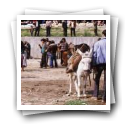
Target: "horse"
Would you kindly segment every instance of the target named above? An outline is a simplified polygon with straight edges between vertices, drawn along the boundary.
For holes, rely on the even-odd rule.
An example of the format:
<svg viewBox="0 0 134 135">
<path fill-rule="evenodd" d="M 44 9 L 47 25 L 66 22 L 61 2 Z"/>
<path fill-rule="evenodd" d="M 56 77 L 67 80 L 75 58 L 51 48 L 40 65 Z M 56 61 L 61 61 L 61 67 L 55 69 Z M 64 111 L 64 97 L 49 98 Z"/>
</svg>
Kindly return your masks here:
<svg viewBox="0 0 134 135">
<path fill-rule="evenodd" d="M 86 97 L 86 92 L 85 94 L 86 90 L 87 77 L 89 77 L 90 82 L 91 84 L 90 76 L 91 68 L 92 54 L 92 49 L 89 50 L 91 51 L 87 51 L 84 53 L 82 53 L 79 49 L 77 50 L 78 52 L 82 57 L 82 58 L 78 66 L 77 73 L 77 81 L 78 81 L 76 89 L 77 89 L 77 97 L 79 98 L 80 97 L 81 85 L 81 77 L 83 77 L 84 84 L 83 95 L 84 96 Z"/>
<path fill-rule="evenodd" d="M 89 82 L 91 87 L 90 72 L 90 67 L 91 69 L 90 65 L 91 63 L 92 49 L 90 49 L 90 47 L 86 44 L 79 44 L 81 45 L 77 48 L 76 53 L 77 53 L 82 57 L 80 58 L 79 56 L 79 62 L 80 60 L 79 64 L 77 61 L 78 65 L 76 63 L 76 67 L 74 71 L 69 73 L 68 72 L 70 83 L 69 93 L 67 95 L 69 96 L 71 94 L 72 90 L 72 81 L 74 81 L 76 91 L 78 99 L 80 97 L 80 93 L 81 81 L 81 77 L 83 77 L 84 81 L 84 86 L 83 95 L 86 96 L 85 92 L 86 90 L 86 85 L 88 75 L 89 77 Z M 68 65 L 67 69 L 70 67 L 68 66 L 72 66 L 72 60 L 74 56 L 71 56 L 69 60 L 68 61 Z"/>
</svg>

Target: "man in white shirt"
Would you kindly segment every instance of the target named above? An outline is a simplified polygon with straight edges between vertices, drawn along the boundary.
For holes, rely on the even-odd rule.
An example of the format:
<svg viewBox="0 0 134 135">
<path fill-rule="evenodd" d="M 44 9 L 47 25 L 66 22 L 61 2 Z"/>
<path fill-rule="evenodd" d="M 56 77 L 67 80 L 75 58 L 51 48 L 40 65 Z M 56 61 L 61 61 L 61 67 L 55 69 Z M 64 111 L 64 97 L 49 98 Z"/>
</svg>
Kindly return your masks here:
<svg viewBox="0 0 134 135">
<path fill-rule="evenodd" d="M 73 19 L 70 23 L 71 36 L 72 38 L 73 35 L 76 36 L 75 30 L 76 26 L 76 21 L 74 20 Z"/>
<path fill-rule="evenodd" d="M 46 22 L 46 37 L 50 37 L 51 35 L 51 33 L 52 21 L 48 20 Z"/>
<path fill-rule="evenodd" d="M 40 25 L 42 22 L 42 20 L 37 20 L 35 24 L 35 36 L 39 36 L 40 34 Z"/>
</svg>

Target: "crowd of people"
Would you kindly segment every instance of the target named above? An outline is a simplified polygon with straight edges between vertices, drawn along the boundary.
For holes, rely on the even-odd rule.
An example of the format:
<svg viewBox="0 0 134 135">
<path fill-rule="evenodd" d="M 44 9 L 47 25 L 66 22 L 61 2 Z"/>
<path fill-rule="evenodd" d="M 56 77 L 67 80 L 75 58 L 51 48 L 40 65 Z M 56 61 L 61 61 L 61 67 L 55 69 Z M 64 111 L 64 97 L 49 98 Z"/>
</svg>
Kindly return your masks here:
<svg viewBox="0 0 134 135">
<path fill-rule="evenodd" d="M 43 23 L 41 22 L 43 21 L 39 20 L 34 23 L 34 28 L 31 24 L 31 27 L 30 32 L 31 36 L 39 36 L 40 32 L 40 25 Z M 46 32 L 46 37 L 51 37 L 51 32 L 52 24 L 53 22 L 49 20 L 47 20 L 46 22 L 45 20 Z M 76 26 L 76 22 L 77 21 L 73 20 L 69 22 L 70 31 L 71 35 L 71 37 L 74 36 L 76 36 L 75 31 Z M 62 23 L 63 32 L 63 36 L 67 37 L 68 23 L 68 21 L 67 20 L 63 20 Z M 35 30 L 35 35 L 34 33 Z"/>
<path fill-rule="evenodd" d="M 82 20 L 62 20 L 58 21 L 54 20 L 56 21 L 48 20 L 32 20 L 34 21 L 30 20 L 32 21 L 27 21 L 31 24 L 34 24 L 32 25 L 31 26 L 30 31 L 30 35 L 33 36 L 40 36 L 40 32 L 41 24 L 45 24 L 46 30 L 46 37 L 51 37 L 51 33 L 52 25 L 54 22 L 57 26 L 60 22 L 62 24 L 63 32 L 63 36 L 66 37 L 68 36 L 68 29 L 70 29 L 70 33 L 71 37 L 75 37 L 76 35 L 76 27 L 77 25 L 75 24 L 83 23 L 92 22 L 94 26 L 94 32 L 95 36 L 98 36 L 97 31 L 97 26 L 101 26 L 106 25 L 106 21 L 104 20 L 84 20 L 86 21 Z M 24 24 L 24 22 L 21 23 Z"/>
<path fill-rule="evenodd" d="M 50 67 L 51 68 L 56 67 L 57 69 L 58 65 L 57 60 L 58 55 L 60 55 L 59 57 L 61 60 L 61 62 L 60 62 L 62 66 L 67 66 L 67 61 L 69 56 L 70 57 L 69 55 L 73 54 L 72 53 L 72 49 L 73 51 L 74 46 L 71 42 L 70 44 L 67 43 L 65 38 L 62 38 L 60 42 L 57 44 L 56 45 L 54 40 L 49 40 L 47 37 L 46 39 L 44 38 L 42 39 L 41 40 L 41 46 L 39 43 L 39 46 L 41 50 L 41 54 L 42 54 L 40 66 L 41 68 L 45 67 L 44 68 Z M 48 58 L 50 60 L 48 61 Z M 49 62 L 50 62 L 51 63 L 47 63 Z"/>
<path fill-rule="evenodd" d="M 74 43 L 73 45 L 71 41 L 69 44 L 67 43 L 65 38 L 62 38 L 60 42 L 57 45 L 54 40 L 50 40 L 47 38 L 42 38 L 40 42 L 42 43 L 38 45 L 40 46 L 39 47 L 41 51 L 41 57 L 40 68 L 53 68 L 53 67 L 57 68 L 58 66 L 57 58 L 58 58 L 62 59 L 60 60 L 60 64 L 63 66 L 67 66 L 67 61 L 69 57 L 73 54 L 74 50 Z M 26 41 L 21 41 L 21 67 L 23 72 L 24 70 L 24 69 L 27 65 L 27 59 L 30 59 L 31 57 L 31 48 L 30 44 Z"/>
</svg>

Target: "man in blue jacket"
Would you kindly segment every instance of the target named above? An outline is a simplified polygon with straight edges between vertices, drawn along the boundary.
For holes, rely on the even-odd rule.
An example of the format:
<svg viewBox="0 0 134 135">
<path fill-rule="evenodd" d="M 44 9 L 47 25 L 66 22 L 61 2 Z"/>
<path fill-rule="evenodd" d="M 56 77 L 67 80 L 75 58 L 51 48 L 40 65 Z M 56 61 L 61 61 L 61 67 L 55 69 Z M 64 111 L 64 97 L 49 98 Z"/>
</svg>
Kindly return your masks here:
<svg viewBox="0 0 134 135">
<path fill-rule="evenodd" d="M 39 46 L 41 50 L 42 55 L 41 59 L 40 68 L 44 68 L 43 67 L 47 68 L 47 54 L 46 49 L 47 51 L 46 39 L 42 38 L 44 39 L 41 39 L 41 41 L 42 45 L 39 44 Z"/>
<path fill-rule="evenodd" d="M 94 90 L 92 99 L 96 100 L 98 99 L 99 91 L 99 86 L 100 78 L 103 70 L 104 72 L 104 93 L 102 98 L 102 102 L 106 102 L 106 31 L 105 29 L 102 33 L 104 37 L 105 38 L 103 38 L 95 43 L 93 49 L 93 63 L 95 63 L 94 66 L 96 70 L 94 82 L 95 83 L 94 86 Z"/>
</svg>

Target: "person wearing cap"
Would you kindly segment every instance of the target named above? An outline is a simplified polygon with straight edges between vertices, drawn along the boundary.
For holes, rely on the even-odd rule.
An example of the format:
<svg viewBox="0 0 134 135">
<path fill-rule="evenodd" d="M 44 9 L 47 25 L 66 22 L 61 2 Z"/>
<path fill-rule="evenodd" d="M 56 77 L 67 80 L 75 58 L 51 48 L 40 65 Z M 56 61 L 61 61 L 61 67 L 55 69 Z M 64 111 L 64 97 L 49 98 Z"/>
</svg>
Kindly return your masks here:
<svg viewBox="0 0 134 135">
<path fill-rule="evenodd" d="M 92 57 L 93 61 L 93 68 L 94 66 L 96 70 L 95 74 L 94 83 L 94 88 L 93 95 L 92 99 L 97 100 L 98 100 L 99 90 L 99 84 L 101 75 L 104 70 L 104 93 L 102 97 L 102 102 L 106 102 L 106 31 L 105 29 L 102 33 L 103 35 L 105 37 L 95 43 L 93 47 L 93 59 Z"/>
<path fill-rule="evenodd" d="M 47 58 L 46 57 L 47 55 L 46 48 L 47 50 L 46 45 L 47 47 L 46 43 L 46 39 L 42 38 L 44 39 L 41 39 L 41 41 L 42 45 L 39 44 L 39 46 L 41 50 L 42 55 L 40 64 L 40 68 L 44 68 L 43 67 L 47 68 Z"/>
</svg>

